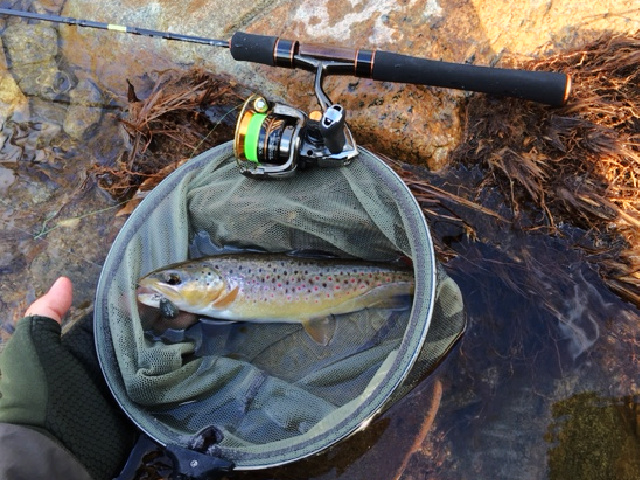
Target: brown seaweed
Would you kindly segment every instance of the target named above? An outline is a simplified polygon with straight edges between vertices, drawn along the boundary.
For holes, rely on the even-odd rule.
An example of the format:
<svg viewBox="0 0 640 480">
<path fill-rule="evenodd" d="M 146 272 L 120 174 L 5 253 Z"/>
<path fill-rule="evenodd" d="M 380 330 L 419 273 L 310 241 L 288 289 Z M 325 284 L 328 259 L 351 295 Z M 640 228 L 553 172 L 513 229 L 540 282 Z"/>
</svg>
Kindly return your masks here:
<svg viewBox="0 0 640 480">
<path fill-rule="evenodd" d="M 572 75 L 573 94 L 566 106 L 556 109 L 514 99 L 498 99 L 482 95 L 473 95 L 467 103 L 465 137 L 450 159 L 451 170 L 462 166 L 481 169 L 482 181 L 467 187 L 468 199 L 505 216 L 505 211 L 499 209 L 500 202 L 487 202 L 487 191 L 498 191 L 510 211 L 512 227 L 524 232 L 545 230 L 550 235 L 562 236 L 561 225 L 584 230 L 590 239 L 587 245 L 577 245 L 591 262 L 597 265 L 604 282 L 620 296 L 640 306 L 640 275 L 636 240 L 640 224 L 640 31 L 633 36 L 606 34 L 597 41 L 577 49 L 523 62 L 512 58 L 510 66 L 534 70 L 556 70 Z M 471 232 L 477 230 L 478 219 L 469 216 L 462 218 Z M 451 172 L 440 172 L 443 178 L 452 178 Z"/>
<path fill-rule="evenodd" d="M 150 190 L 185 161 L 210 148 L 233 138 L 235 117 L 235 111 L 242 103 L 243 93 L 239 87 L 228 79 L 200 69 L 192 69 L 186 71 L 170 70 L 159 73 L 152 89 L 144 99 L 140 100 L 133 84 L 127 80 L 127 115 L 121 121 L 129 146 L 120 156 L 115 166 L 95 166 L 95 171 L 100 187 L 119 200 L 131 199 L 137 192 L 136 198 L 126 206 L 122 213 L 129 213 L 145 192 Z M 207 112 L 211 107 L 224 108 L 229 114 L 229 121 L 212 120 Z"/>
</svg>

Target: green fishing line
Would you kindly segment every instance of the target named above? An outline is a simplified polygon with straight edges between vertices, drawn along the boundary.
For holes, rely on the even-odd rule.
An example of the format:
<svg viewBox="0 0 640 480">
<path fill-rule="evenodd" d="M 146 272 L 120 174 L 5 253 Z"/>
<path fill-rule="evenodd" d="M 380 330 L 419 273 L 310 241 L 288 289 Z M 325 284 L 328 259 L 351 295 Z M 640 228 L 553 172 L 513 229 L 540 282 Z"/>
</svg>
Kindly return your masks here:
<svg viewBox="0 0 640 480">
<path fill-rule="evenodd" d="M 258 163 L 258 157 L 257 152 L 260 129 L 266 117 L 266 113 L 254 113 L 247 128 L 244 146 L 244 152 L 246 159 Z"/>
</svg>

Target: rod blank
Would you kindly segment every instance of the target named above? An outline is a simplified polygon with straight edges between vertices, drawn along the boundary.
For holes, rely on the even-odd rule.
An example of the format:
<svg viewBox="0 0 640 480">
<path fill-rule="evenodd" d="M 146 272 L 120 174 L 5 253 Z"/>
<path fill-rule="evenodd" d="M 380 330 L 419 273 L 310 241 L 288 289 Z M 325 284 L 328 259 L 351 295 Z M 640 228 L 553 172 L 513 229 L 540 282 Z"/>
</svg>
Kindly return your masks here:
<svg viewBox="0 0 640 480">
<path fill-rule="evenodd" d="M 203 44 L 216 47 L 228 48 L 230 42 L 226 41 L 206 38 L 198 36 L 186 35 L 128 26 L 114 24 L 87 20 L 76 19 L 72 17 L 68 17 L 55 15 L 34 13 L 2 8 L 0 8 L 0 15 L 4 15 L 65 24 L 82 27 L 109 30 L 137 35 L 141 35 L 161 38 L 167 40 L 172 40 Z"/>
</svg>

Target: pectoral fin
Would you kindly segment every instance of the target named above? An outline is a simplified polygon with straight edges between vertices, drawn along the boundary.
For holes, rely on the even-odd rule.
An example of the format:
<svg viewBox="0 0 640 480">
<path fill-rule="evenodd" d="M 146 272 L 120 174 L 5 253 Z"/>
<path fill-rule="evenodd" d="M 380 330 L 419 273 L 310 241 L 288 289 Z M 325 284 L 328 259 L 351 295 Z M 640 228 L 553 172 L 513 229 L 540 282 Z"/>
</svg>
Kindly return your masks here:
<svg viewBox="0 0 640 480">
<path fill-rule="evenodd" d="M 318 345 L 326 346 L 330 343 L 335 334 L 336 328 L 336 321 L 335 316 L 331 315 L 324 318 L 311 319 L 305 320 L 301 322 L 306 332 L 312 340 L 313 339 Z"/>
</svg>

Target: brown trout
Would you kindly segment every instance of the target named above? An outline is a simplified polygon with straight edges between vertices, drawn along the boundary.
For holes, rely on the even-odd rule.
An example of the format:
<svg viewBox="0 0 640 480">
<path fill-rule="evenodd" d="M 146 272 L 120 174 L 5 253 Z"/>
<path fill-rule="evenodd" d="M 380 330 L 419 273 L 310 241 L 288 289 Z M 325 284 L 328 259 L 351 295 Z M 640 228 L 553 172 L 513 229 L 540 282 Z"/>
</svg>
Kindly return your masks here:
<svg viewBox="0 0 640 480">
<path fill-rule="evenodd" d="M 335 330 L 335 315 L 354 312 L 369 308 L 408 308 L 414 285 L 412 270 L 398 265 L 338 259 L 297 257 L 280 254 L 262 254 L 249 253 L 213 256 L 171 265 L 150 273 L 139 280 L 138 299 L 141 304 L 157 308 L 168 300 L 181 311 L 229 321 L 301 323 L 316 342 L 325 345 L 330 341 Z"/>
</svg>

